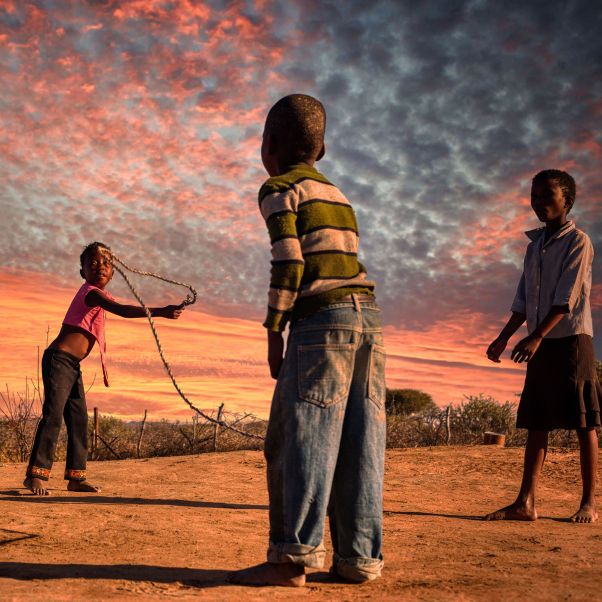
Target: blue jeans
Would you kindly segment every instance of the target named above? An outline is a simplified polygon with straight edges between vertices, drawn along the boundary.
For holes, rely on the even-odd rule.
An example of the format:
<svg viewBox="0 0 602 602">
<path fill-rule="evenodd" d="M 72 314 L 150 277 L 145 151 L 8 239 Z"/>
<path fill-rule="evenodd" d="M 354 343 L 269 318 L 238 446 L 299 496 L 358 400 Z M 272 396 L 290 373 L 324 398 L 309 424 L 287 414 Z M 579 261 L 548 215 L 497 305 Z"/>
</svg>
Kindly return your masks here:
<svg viewBox="0 0 602 602">
<path fill-rule="evenodd" d="M 386 432 L 385 415 L 385 360 L 379 309 L 375 302 L 359 302 L 354 296 L 354 302 L 340 302 L 326 307 L 292 325 L 285 355 L 273 398 L 265 446 L 268 476 L 270 532 L 268 562 L 293 563 L 316 568 L 323 568 L 325 553 L 323 535 L 325 518 L 328 513 L 333 547 L 333 572 L 357 582 L 379 577 L 383 564 L 381 551 L 382 531 L 382 491 Z"/>
</svg>

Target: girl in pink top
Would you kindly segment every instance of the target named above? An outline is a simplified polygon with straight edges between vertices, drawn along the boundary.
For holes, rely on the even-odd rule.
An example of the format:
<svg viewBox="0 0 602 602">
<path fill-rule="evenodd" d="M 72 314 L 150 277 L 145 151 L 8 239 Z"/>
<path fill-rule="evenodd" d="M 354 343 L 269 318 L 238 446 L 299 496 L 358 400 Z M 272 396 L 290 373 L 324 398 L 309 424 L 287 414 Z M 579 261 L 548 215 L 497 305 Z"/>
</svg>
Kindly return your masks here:
<svg viewBox="0 0 602 602">
<path fill-rule="evenodd" d="M 86 482 L 87 438 L 87 407 L 79 363 L 88 356 L 94 345 L 98 341 L 105 386 L 109 386 L 105 361 L 106 347 L 104 328 L 105 310 L 126 318 L 145 317 L 144 310 L 138 306 L 120 304 L 104 290 L 113 275 L 113 269 L 110 248 L 99 242 L 94 242 L 85 247 L 80 257 L 81 268 L 80 273 L 85 280 L 70 305 L 58 336 L 45 351 L 42 360 L 42 372 L 44 387 L 44 402 L 25 478 L 24 485 L 37 495 L 49 495 L 44 482 L 49 478 L 61 424 L 64 417 L 68 435 L 68 441 L 65 478 L 68 482 L 67 489 L 71 491 L 98 492 L 100 488 Z M 177 319 L 183 310 L 178 304 L 163 307 L 150 309 L 152 316 Z"/>
</svg>

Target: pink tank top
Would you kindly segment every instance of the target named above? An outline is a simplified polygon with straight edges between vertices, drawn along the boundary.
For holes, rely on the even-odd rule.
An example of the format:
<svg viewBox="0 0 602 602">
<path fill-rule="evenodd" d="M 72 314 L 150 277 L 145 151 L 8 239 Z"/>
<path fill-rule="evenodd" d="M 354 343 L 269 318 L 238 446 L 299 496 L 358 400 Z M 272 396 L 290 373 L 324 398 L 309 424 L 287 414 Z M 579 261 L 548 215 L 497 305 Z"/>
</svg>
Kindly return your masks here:
<svg viewBox="0 0 602 602">
<path fill-rule="evenodd" d="M 105 311 L 100 306 L 90 307 L 85 303 L 85 298 L 88 293 L 93 290 L 99 290 L 107 297 L 112 300 L 114 299 L 110 294 L 85 281 L 76 294 L 67 311 L 63 324 L 78 327 L 88 332 L 93 335 L 98 343 L 104 382 L 105 386 L 109 387 L 108 374 L 105 361 L 106 348 L 105 331 L 104 327 L 105 321 Z"/>
</svg>

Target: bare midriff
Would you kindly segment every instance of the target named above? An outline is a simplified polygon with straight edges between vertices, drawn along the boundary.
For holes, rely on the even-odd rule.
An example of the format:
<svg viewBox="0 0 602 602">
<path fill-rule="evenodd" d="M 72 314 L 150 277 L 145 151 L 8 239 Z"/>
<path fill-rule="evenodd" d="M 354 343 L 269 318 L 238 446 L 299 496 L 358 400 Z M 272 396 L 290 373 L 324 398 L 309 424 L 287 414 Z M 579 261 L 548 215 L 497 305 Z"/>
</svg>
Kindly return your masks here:
<svg viewBox="0 0 602 602">
<path fill-rule="evenodd" d="M 81 361 L 88 356 L 97 339 L 90 333 L 78 327 L 69 325 L 63 324 L 58 336 L 49 346 L 49 348 L 60 350 L 68 353 L 76 357 Z"/>
</svg>

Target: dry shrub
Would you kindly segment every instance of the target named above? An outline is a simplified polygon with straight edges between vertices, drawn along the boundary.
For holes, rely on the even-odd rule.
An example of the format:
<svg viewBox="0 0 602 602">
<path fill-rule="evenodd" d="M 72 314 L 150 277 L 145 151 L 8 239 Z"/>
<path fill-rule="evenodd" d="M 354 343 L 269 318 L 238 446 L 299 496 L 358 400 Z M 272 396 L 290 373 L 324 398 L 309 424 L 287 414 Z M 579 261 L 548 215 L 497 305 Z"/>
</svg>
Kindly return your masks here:
<svg viewBox="0 0 602 602">
<path fill-rule="evenodd" d="M 188 422 L 170 422 L 166 420 L 146 422 L 140 446 L 140 453 L 137 457 L 137 446 L 140 436 L 141 422 L 125 422 L 114 417 L 100 415 L 99 422 L 100 439 L 94 458 L 100 460 L 107 460 L 119 458 L 158 457 L 204 453 L 212 451 L 231 451 L 247 449 L 262 449 L 263 444 L 261 440 L 250 438 L 220 426 L 216 428 L 214 424 L 195 420 Z M 264 436 L 267 422 L 254 419 L 241 421 L 235 425 L 248 433 Z M 93 426 L 91 424 L 89 434 L 91 440 L 93 435 Z M 234 422 L 228 415 L 228 423 Z"/>
<path fill-rule="evenodd" d="M 482 395 L 476 396 L 467 396 L 460 405 L 452 407 L 451 416 L 451 444 L 466 444 L 473 445 L 482 443 L 484 432 L 489 431 L 506 435 L 507 441 L 513 441 L 516 434 L 516 404 L 508 401 L 500 403 L 492 397 Z"/>
</svg>

